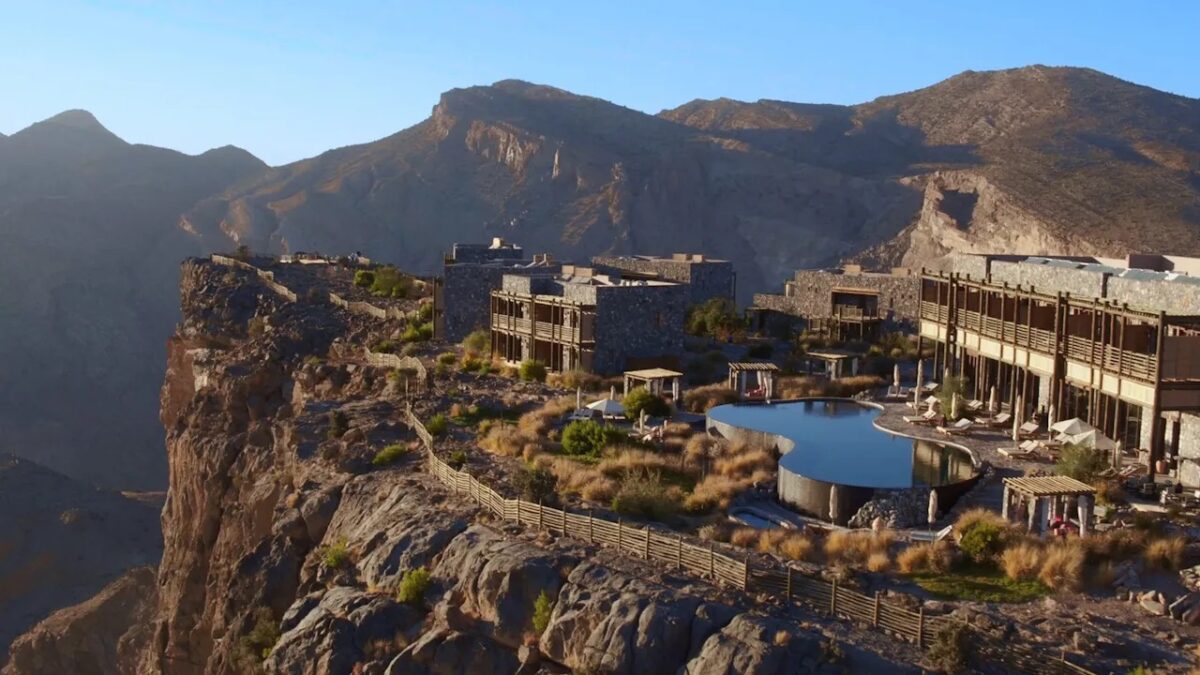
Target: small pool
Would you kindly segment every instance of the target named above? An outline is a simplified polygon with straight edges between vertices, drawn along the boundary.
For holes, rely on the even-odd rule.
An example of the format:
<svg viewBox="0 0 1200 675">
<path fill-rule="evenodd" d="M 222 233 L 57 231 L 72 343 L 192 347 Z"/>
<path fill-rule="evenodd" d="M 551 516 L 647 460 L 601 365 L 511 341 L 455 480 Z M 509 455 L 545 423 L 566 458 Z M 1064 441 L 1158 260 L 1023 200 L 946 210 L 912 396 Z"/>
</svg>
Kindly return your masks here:
<svg viewBox="0 0 1200 675">
<path fill-rule="evenodd" d="M 834 508 L 835 521 L 843 522 L 878 490 L 937 489 L 945 509 L 956 498 L 961 486 L 970 484 L 979 474 L 970 453 L 956 446 L 891 434 L 873 426 L 880 409 L 847 399 L 814 399 L 769 404 L 733 404 L 714 407 L 708 413 L 708 428 L 727 437 L 756 441 L 777 446 L 780 452 L 778 490 L 780 501 L 827 519 Z M 835 499 L 843 508 L 830 507 L 831 486 L 841 487 Z"/>
</svg>

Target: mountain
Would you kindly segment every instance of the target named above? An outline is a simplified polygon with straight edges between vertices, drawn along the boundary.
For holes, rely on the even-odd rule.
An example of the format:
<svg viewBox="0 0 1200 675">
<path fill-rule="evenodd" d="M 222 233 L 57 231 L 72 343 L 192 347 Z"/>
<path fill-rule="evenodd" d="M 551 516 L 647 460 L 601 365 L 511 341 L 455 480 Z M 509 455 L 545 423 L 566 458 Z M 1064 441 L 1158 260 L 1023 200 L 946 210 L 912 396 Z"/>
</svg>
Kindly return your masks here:
<svg viewBox="0 0 1200 675">
<path fill-rule="evenodd" d="M 55 609 L 87 599 L 129 569 L 142 565 L 156 565 L 162 550 L 162 536 L 157 523 L 161 503 L 150 495 L 127 495 L 96 489 L 23 459 L 0 453 L 0 607 L 0 664 L 7 658 L 9 641 Z"/>
<path fill-rule="evenodd" d="M 180 213 L 239 179 L 265 170 L 265 165 L 245 151 L 225 147 L 194 157 L 166 149 L 127 143 L 103 127 L 89 112 L 67 111 L 0 139 L 0 289 L 0 369 L 0 444 L 16 453 L 82 480 L 123 488 L 162 488 L 167 468 L 162 450 L 163 434 L 155 416 L 166 339 L 177 316 L 177 260 L 200 251 L 196 240 L 175 227 Z"/>
</svg>

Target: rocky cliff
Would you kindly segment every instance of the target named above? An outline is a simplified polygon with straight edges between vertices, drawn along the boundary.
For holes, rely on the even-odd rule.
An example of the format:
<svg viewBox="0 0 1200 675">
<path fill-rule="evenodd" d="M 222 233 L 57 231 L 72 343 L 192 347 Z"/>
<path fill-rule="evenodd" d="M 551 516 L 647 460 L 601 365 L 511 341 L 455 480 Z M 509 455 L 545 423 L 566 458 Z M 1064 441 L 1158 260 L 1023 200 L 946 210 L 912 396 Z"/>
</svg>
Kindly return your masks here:
<svg viewBox="0 0 1200 675">
<path fill-rule="evenodd" d="M 445 405 L 446 393 L 438 389 L 404 402 L 385 372 L 366 367 L 356 355 L 381 329 L 325 303 L 283 303 L 248 273 L 191 260 L 183 272 L 183 322 L 170 344 L 162 400 L 171 482 L 162 522 L 166 544 L 155 587 L 140 604 L 130 601 L 132 589 L 147 587 L 145 571 L 123 578 L 90 603 L 59 612 L 22 640 L 5 675 L 25 675 L 51 664 L 67 664 L 78 672 L 131 673 L 648 673 L 728 673 L 840 672 L 847 664 L 880 672 L 902 670 L 912 648 L 879 636 L 866 649 L 848 641 L 831 652 L 832 637 L 797 622 L 796 608 L 751 612 L 747 598 L 586 545 L 493 519 L 426 473 L 418 450 L 386 468 L 373 467 L 370 458 L 381 444 L 417 444 L 401 412 L 410 402 L 423 417 Z M 427 568 L 432 579 L 421 598 L 398 599 L 397 588 L 406 571 Z M 540 636 L 533 629 L 534 602 L 542 592 L 554 600 L 553 612 Z M 69 648 L 102 615 L 111 621 L 86 650 Z M 153 626 L 147 631 L 123 630 L 119 617 Z M 337 411 L 346 423 L 331 432 L 330 411 Z"/>
</svg>

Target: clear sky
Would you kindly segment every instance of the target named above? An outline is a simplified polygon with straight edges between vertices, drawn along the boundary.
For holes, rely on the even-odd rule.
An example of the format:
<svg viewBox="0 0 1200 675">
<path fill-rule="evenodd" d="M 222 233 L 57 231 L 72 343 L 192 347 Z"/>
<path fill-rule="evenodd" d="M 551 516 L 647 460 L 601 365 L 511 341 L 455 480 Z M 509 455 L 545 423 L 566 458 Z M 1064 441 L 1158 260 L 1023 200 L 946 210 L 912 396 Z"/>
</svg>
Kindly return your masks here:
<svg viewBox="0 0 1200 675">
<path fill-rule="evenodd" d="M 966 69 L 985 70 L 1033 64 L 1089 66 L 1148 86 L 1200 98 L 1200 2 L 1021 1 L 753 2 L 605 2 L 433 1 L 418 3 L 351 0 L 317 3 L 300 0 L 112 1 L 0 0 L 0 132 L 8 134 L 68 108 L 86 108 L 125 139 L 195 152 L 230 143 L 243 147 L 276 165 L 333 148 L 386 136 L 425 118 L 443 90 L 515 78 L 561 87 L 652 113 L 696 98 L 779 99 L 810 102 L 854 103 L 925 86 Z"/>
</svg>

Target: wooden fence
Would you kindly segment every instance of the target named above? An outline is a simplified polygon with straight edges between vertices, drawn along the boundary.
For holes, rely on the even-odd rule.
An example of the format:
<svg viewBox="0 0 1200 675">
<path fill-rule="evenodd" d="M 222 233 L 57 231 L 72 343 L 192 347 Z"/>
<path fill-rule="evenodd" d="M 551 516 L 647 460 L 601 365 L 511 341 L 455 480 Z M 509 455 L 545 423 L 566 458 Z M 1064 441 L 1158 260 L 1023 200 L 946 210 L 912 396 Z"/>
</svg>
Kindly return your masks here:
<svg viewBox="0 0 1200 675">
<path fill-rule="evenodd" d="M 226 266 L 244 269 L 255 273 L 265 285 L 278 295 L 291 302 L 296 302 L 298 298 L 297 294 L 282 284 L 275 281 L 273 272 L 267 271 L 245 262 L 234 258 L 217 254 L 213 254 L 210 259 L 215 263 Z"/>
<path fill-rule="evenodd" d="M 406 313 L 396 307 L 381 307 L 367 302 L 357 301 L 350 301 L 335 293 L 331 292 L 329 298 L 331 303 L 353 313 L 381 320 L 402 320 L 407 318 Z"/>
<path fill-rule="evenodd" d="M 374 367 L 391 368 L 395 369 L 413 371 L 416 380 L 415 387 L 423 390 L 427 382 L 428 372 L 424 365 L 418 358 L 410 356 L 403 356 L 387 353 L 375 352 L 367 348 L 365 354 L 367 363 Z"/>
<path fill-rule="evenodd" d="M 586 514 L 572 513 L 519 499 L 507 499 L 469 473 L 452 468 L 433 454 L 433 438 L 408 406 L 406 419 L 425 447 L 429 471 L 444 484 L 501 518 L 540 529 L 554 530 L 578 540 L 613 548 L 621 553 L 663 563 L 712 581 L 757 595 L 762 594 L 802 602 L 824 612 L 878 628 L 925 649 L 943 628 L 962 619 L 946 616 L 926 616 L 923 605 L 918 602 L 915 610 L 893 601 L 885 600 L 879 592 L 869 595 L 808 575 L 784 564 L 757 565 L 716 550 L 714 542 L 700 543 L 681 534 L 631 526 Z M 1009 642 L 993 641 L 973 631 L 974 651 L 988 663 L 999 664 L 1024 672 L 1093 675 L 1091 671 L 1068 661 L 1065 652 L 1053 655 Z"/>
</svg>

